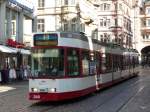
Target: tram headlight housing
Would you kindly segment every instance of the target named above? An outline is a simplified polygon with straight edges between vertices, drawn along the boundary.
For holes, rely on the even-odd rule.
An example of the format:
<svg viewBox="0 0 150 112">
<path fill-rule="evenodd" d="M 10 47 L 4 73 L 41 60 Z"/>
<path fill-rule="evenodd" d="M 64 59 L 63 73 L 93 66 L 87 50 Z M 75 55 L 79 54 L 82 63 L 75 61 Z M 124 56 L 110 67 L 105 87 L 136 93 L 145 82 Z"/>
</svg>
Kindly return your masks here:
<svg viewBox="0 0 150 112">
<path fill-rule="evenodd" d="M 38 89 L 36 88 L 31 88 L 32 92 L 38 92 Z"/>
<path fill-rule="evenodd" d="M 50 88 L 50 92 L 56 92 L 56 88 Z"/>
</svg>

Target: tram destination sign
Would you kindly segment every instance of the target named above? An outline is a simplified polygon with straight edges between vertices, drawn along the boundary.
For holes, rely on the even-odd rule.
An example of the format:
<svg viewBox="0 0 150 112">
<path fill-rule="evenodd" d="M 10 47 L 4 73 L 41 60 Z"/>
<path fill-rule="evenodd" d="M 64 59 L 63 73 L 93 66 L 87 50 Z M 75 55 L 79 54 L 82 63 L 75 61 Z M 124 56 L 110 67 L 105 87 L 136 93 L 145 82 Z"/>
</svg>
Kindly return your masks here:
<svg viewBox="0 0 150 112">
<path fill-rule="evenodd" d="M 34 46 L 57 46 L 58 44 L 58 35 L 55 33 L 51 34 L 35 34 L 34 37 Z"/>
</svg>

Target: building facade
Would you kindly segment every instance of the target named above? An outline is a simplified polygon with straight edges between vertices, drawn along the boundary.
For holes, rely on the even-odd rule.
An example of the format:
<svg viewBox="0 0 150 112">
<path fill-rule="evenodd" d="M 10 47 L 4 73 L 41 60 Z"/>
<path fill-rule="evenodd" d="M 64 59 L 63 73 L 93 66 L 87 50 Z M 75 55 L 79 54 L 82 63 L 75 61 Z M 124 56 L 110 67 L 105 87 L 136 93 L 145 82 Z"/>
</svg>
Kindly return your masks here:
<svg viewBox="0 0 150 112">
<path fill-rule="evenodd" d="M 133 26 L 132 17 L 132 8 L 134 0 L 133 1 L 127 0 L 51 0 L 51 2 L 48 1 L 50 0 L 38 0 L 38 2 L 35 2 L 36 11 L 37 19 L 37 30 L 38 32 L 59 31 L 80 32 L 84 32 L 86 35 L 98 40 L 102 42 L 103 43 L 113 43 L 125 48 L 134 48 L 133 43 L 134 40 L 133 35 L 133 31 L 132 24 Z"/>
<path fill-rule="evenodd" d="M 31 5 L 27 5 L 27 4 L 31 4 L 24 0 L 21 1 L 17 0 L 0 0 L 0 45 L 0 58 L 2 63 L 0 68 L 3 68 L 4 65 L 8 67 L 13 66 L 18 66 L 27 60 L 26 58 L 29 53 L 30 52 L 22 48 L 24 48 L 31 45 L 30 44 L 32 35 L 32 26 L 33 12 L 33 8 Z M 25 23 L 26 25 L 26 26 L 24 25 Z M 29 7 L 30 6 L 32 7 Z"/>
<path fill-rule="evenodd" d="M 146 0 L 143 2 L 138 1 L 134 8 L 134 11 L 133 15 L 135 15 L 134 18 L 134 28 L 135 46 L 138 51 L 140 55 L 140 60 L 141 62 L 144 61 L 148 62 L 150 65 L 150 1 L 148 0 Z"/>
<path fill-rule="evenodd" d="M 96 8 L 97 8 L 94 4 L 94 2 L 90 2 L 86 0 L 50 0 L 52 1 L 46 0 L 38 0 L 38 2 L 35 2 L 35 5 L 36 9 L 35 13 L 37 16 L 37 32 L 43 32 L 54 31 L 58 31 L 77 32 L 83 32 L 88 35 L 86 36 L 91 36 L 94 31 L 96 31 L 97 27 L 97 12 Z"/>
<path fill-rule="evenodd" d="M 116 44 L 122 47 L 127 48 L 133 48 L 132 41 L 133 43 L 133 39 L 132 22 L 131 14 L 132 6 L 132 2 L 129 0 L 110 0 L 104 1 L 106 0 L 103 0 L 99 1 L 98 20 L 99 18 L 98 31 L 98 40 L 99 40 L 104 43 L 111 43 Z"/>
</svg>

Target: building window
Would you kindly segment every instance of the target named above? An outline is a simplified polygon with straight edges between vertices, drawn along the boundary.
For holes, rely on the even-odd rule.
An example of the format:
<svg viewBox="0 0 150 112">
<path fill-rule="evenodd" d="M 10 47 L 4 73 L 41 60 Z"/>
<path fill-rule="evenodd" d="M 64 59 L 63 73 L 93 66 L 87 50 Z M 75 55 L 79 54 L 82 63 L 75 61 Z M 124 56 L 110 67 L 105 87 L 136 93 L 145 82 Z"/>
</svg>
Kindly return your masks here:
<svg viewBox="0 0 150 112">
<path fill-rule="evenodd" d="M 75 4 L 75 0 L 71 0 L 71 4 L 74 5 Z"/>
<path fill-rule="evenodd" d="M 81 32 L 85 32 L 85 24 L 81 24 Z"/>
<path fill-rule="evenodd" d="M 102 19 L 100 19 L 100 25 L 101 27 L 105 27 L 110 26 L 110 19 L 108 19 L 105 17 Z"/>
<path fill-rule="evenodd" d="M 143 25 L 146 26 L 146 20 L 142 20 Z"/>
<path fill-rule="evenodd" d="M 68 5 L 68 0 L 64 0 L 64 5 Z"/>
<path fill-rule="evenodd" d="M 37 22 L 38 22 L 37 25 L 38 29 L 36 30 L 39 32 L 44 32 L 45 30 L 44 26 L 45 27 L 44 23 L 45 23 L 44 19 L 38 19 Z"/>
<path fill-rule="evenodd" d="M 100 5 L 100 10 L 102 11 L 106 11 L 110 10 L 110 4 L 104 3 Z"/>
<path fill-rule="evenodd" d="M 148 19 L 147 22 L 147 26 L 150 27 L 150 19 Z"/>
<path fill-rule="evenodd" d="M 14 22 L 12 22 L 12 35 L 16 35 L 16 23 Z"/>
<path fill-rule="evenodd" d="M 103 26 L 106 27 L 107 26 L 107 22 L 105 18 L 103 21 Z"/>
<path fill-rule="evenodd" d="M 72 21 L 71 28 L 74 33 L 76 30 L 76 21 L 77 21 L 75 17 L 73 20 L 72 18 Z"/>
<path fill-rule="evenodd" d="M 108 26 L 110 26 L 110 19 L 106 19 L 107 25 Z"/>
<path fill-rule="evenodd" d="M 147 14 L 150 14 L 150 8 L 147 8 Z"/>
<path fill-rule="evenodd" d="M 144 34 L 142 35 L 143 39 L 145 39 L 145 35 Z"/>
<path fill-rule="evenodd" d="M 68 31 L 68 24 L 66 23 L 64 23 L 64 31 Z"/>
<path fill-rule="evenodd" d="M 116 28 L 118 25 L 118 20 L 119 19 L 115 18 L 115 24 Z"/>
<path fill-rule="evenodd" d="M 38 7 L 44 7 L 45 5 L 45 0 L 38 0 Z"/>
<path fill-rule="evenodd" d="M 63 29 L 64 31 L 68 31 L 69 27 L 68 29 L 68 24 L 66 18 L 64 21 Z"/>
<path fill-rule="evenodd" d="M 100 35 L 100 39 L 102 43 L 104 39 L 103 40 L 103 35 Z"/>
<path fill-rule="evenodd" d="M 102 28 L 103 24 L 103 19 L 100 19 L 100 25 Z"/>
<path fill-rule="evenodd" d="M 119 10 L 123 11 L 121 10 L 123 10 L 122 4 L 119 4 Z"/>
<path fill-rule="evenodd" d="M 149 39 L 149 35 L 147 33 L 146 35 L 146 39 Z"/>
</svg>

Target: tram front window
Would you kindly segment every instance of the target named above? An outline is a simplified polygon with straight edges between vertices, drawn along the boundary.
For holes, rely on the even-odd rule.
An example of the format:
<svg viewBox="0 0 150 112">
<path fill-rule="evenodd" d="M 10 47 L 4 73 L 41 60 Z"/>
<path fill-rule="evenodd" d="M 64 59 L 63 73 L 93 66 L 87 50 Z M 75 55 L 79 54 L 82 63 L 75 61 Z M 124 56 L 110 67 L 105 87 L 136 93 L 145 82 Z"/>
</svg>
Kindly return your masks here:
<svg viewBox="0 0 150 112">
<path fill-rule="evenodd" d="M 37 76 L 48 76 L 52 77 L 51 76 L 55 77 L 64 76 L 64 50 L 62 49 L 34 49 L 32 54 L 33 62 L 32 68 L 33 72 L 34 75 Z"/>
</svg>

